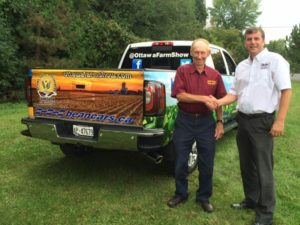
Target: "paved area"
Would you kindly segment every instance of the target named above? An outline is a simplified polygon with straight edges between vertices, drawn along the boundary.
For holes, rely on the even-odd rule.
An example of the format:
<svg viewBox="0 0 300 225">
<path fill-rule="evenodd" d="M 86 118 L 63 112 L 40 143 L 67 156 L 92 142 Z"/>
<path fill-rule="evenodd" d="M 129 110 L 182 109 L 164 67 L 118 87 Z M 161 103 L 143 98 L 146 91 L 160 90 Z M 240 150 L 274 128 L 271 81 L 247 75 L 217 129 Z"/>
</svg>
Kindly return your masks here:
<svg viewBox="0 0 300 225">
<path fill-rule="evenodd" d="M 292 76 L 291 74 L 291 79 L 294 80 L 300 81 L 300 74 L 293 74 Z"/>
</svg>

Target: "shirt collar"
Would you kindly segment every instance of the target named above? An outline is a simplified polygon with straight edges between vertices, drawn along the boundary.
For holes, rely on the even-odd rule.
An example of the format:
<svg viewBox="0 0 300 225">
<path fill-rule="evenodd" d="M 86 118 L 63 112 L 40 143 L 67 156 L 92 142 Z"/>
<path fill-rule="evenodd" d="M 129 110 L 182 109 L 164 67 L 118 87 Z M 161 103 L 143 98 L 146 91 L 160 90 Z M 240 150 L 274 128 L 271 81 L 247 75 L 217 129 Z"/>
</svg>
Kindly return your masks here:
<svg viewBox="0 0 300 225">
<path fill-rule="evenodd" d="M 264 56 L 268 51 L 267 47 L 266 49 L 265 47 L 261 52 L 256 55 L 253 60 L 255 60 L 259 62 L 260 61 L 261 61 Z M 249 55 L 248 60 L 249 61 L 247 62 L 252 63 L 251 57 Z"/>
<path fill-rule="evenodd" d="M 207 75 L 207 66 L 205 65 L 203 72 L 200 74 L 197 69 L 194 63 L 192 63 L 192 68 L 193 66 L 194 73 L 196 73 L 200 75 L 203 75 L 201 74 L 206 75 Z"/>
<path fill-rule="evenodd" d="M 258 60 L 256 61 L 261 61 L 264 56 L 268 51 L 268 50 L 269 49 L 265 48 L 258 54 L 257 54 L 255 58 Z"/>
</svg>

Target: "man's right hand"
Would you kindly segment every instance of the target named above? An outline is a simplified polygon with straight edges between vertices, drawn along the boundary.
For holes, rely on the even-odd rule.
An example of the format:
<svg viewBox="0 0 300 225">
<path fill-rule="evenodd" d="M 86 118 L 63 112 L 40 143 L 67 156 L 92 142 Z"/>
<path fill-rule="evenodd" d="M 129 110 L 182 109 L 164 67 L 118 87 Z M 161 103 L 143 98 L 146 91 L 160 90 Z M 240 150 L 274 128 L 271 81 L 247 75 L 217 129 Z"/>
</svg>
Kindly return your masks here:
<svg viewBox="0 0 300 225">
<path fill-rule="evenodd" d="M 207 96 L 207 98 L 205 102 L 205 105 L 211 110 L 215 110 L 218 106 L 217 100 L 214 96 L 210 95 L 211 96 Z"/>
</svg>

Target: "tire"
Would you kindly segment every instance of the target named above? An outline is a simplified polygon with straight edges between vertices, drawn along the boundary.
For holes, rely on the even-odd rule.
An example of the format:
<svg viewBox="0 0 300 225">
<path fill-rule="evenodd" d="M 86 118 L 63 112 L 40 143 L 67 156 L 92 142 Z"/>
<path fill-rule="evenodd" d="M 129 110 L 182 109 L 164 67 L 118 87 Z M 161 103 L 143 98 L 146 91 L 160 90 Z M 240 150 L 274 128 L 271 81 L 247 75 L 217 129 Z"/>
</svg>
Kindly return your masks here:
<svg viewBox="0 0 300 225">
<path fill-rule="evenodd" d="M 165 152 L 164 156 L 168 165 L 170 171 L 171 171 L 174 173 L 176 157 L 174 146 L 174 145 L 175 144 L 171 143 L 166 147 L 164 152 Z M 197 168 L 198 154 L 196 144 L 194 141 L 191 152 L 189 156 L 188 165 L 188 172 L 191 173 Z"/>
<path fill-rule="evenodd" d="M 189 173 L 191 173 L 197 168 L 198 154 L 196 143 L 197 142 L 194 142 L 192 148 L 192 149 L 189 156 L 188 165 Z"/>
<path fill-rule="evenodd" d="M 87 147 L 83 146 L 68 144 L 60 144 L 60 148 L 62 152 L 63 152 L 65 156 L 70 157 L 77 157 L 81 156 L 86 155 L 89 151 Z"/>
</svg>

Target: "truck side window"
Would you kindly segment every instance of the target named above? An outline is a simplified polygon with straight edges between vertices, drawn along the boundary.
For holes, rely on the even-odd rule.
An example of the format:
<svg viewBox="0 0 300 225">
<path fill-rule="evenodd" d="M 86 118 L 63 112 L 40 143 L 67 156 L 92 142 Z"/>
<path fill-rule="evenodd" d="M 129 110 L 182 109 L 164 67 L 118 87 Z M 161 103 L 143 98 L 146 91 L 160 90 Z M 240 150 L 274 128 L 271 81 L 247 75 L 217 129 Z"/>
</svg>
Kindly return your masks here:
<svg viewBox="0 0 300 225">
<path fill-rule="evenodd" d="M 220 49 L 212 48 L 211 49 L 211 55 L 214 63 L 215 69 L 219 71 L 222 74 L 227 74 L 226 69 L 226 68 L 223 58 L 222 54 Z"/>
<path fill-rule="evenodd" d="M 233 60 L 229 55 L 228 53 L 224 51 L 223 53 L 225 57 L 225 61 L 226 60 L 229 72 L 230 73 L 228 74 L 233 76 L 235 72 L 235 68 L 236 66 Z"/>
</svg>

